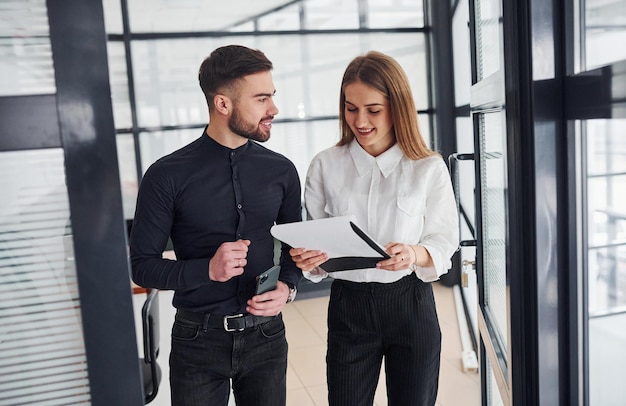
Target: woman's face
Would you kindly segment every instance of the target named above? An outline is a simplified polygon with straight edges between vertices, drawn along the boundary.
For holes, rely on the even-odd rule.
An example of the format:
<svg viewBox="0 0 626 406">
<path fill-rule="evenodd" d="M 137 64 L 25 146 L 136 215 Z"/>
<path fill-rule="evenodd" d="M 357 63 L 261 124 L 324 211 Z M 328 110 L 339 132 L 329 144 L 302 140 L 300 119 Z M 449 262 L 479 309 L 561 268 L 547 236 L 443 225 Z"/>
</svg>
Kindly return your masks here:
<svg viewBox="0 0 626 406">
<path fill-rule="evenodd" d="M 395 141 L 392 130 L 393 125 L 389 109 L 388 100 L 385 96 L 373 88 L 360 82 L 354 82 L 345 86 L 344 90 L 345 98 L 344 112 L 346 121 L 362 148 L 373 156 L 377 156 L 384 152 L 392 146 Z"/>
</svg>

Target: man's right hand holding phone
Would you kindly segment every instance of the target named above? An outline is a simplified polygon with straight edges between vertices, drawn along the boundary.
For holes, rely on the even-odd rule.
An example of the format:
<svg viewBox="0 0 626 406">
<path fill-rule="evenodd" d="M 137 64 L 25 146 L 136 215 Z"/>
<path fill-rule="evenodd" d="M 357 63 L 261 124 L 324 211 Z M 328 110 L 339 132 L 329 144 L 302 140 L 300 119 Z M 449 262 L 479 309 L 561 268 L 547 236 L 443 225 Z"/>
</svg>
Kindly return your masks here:
<svg viewBox="0 0 626 406">
<path fill-rule="evenodd" d="M 251 314 L 259 316 L 273 316 L 277 315 L 281 312 L 284 305 L 286 304 L 290 294 L 290 289 L 288 285 L 281 281 L 278 281 L 275 289 L 252 297 L 247 303 L 246 311 Z"/>
</svg>

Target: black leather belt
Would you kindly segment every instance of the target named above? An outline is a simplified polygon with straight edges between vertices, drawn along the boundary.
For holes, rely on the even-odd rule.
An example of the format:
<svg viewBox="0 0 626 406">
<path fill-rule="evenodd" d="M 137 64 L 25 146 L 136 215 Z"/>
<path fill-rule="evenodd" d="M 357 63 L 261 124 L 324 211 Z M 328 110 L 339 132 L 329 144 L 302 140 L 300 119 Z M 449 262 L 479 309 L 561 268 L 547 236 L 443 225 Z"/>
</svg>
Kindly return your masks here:
<svg viewBox="0 0 626 406">
<path fill-rule="evenodd" d="M 242 331 L 248 328 L 255 327 L 275 319 L 278 316 L 258 316 L 247 314 L 226 315 L 226 316 L 204 313 L 191 312 L 186 310 L 178 309 L 177 314 L 183 318 L 203 325 L 206 321 L 206 327 L 213 328 L 223 329 L 228 332 Z"/>
</svg>

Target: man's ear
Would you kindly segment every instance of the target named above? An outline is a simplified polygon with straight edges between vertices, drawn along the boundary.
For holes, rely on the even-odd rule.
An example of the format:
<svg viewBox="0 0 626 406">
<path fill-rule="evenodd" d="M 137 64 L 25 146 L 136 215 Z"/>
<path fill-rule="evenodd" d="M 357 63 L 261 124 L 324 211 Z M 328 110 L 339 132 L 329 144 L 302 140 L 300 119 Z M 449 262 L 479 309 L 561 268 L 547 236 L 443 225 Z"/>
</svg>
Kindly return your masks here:
<svg viewBox="0 0 626 406">
<path fill-rule="evenodd" d="M 228 115 L 231 112 L 232 102 L 229 97 L 226 96 L 222 94 L 216 94 L 213 100 L 215 111 L 219 113 L 224 115 Z"/>
</svg>

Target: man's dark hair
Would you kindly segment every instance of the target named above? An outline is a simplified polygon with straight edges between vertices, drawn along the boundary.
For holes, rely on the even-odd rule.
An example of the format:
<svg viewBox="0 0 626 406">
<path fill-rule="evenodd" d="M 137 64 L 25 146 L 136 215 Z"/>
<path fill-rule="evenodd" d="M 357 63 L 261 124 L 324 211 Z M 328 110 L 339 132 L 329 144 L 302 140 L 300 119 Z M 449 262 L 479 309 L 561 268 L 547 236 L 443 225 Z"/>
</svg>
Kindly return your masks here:
<svg viewBox="0 0 626 406">
<path fill-rule="evenodd" d="M 229 45 L 215 49 L 202 63 L 199 70 L 199 82 L 208 104 L 211 111 L 212 107 L 212 101 L 215 95 L 229 88 L 233 88 L 237 81 L 245 76 L 256 73 L 272 70 L 273 66 L 271 61 L 267 58 L 263 52 L 238 45 Z"/>
</svg>

